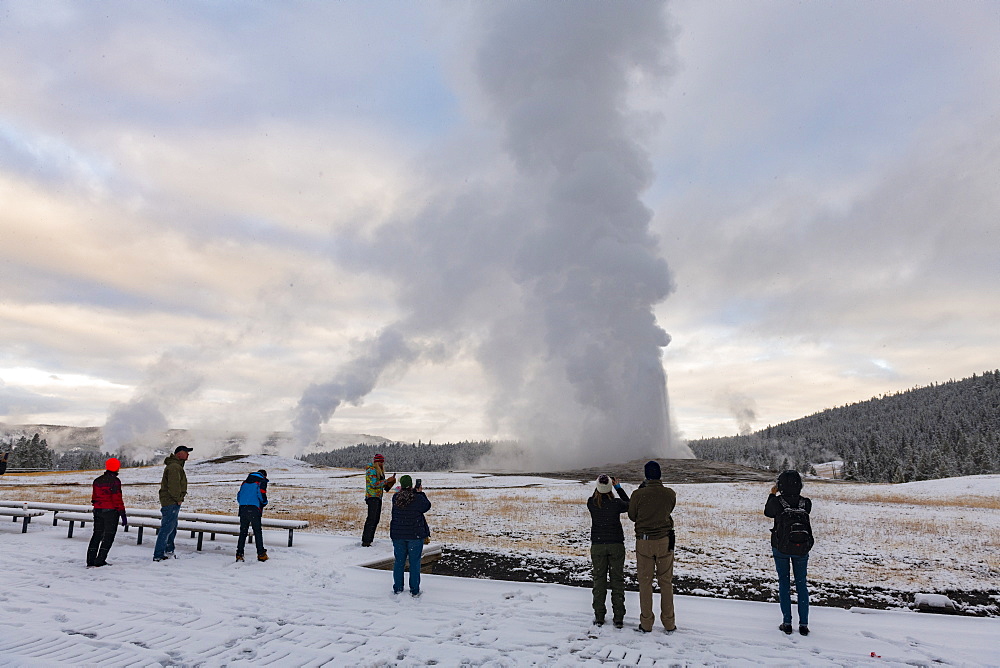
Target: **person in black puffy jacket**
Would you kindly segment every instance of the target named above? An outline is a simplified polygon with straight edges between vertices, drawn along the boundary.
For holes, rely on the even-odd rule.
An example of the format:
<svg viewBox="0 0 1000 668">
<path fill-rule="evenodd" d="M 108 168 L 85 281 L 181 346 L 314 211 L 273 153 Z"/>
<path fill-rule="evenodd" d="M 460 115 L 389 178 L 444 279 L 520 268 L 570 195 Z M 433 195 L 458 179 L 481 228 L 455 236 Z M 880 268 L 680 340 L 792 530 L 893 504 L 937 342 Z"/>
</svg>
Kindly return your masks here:
<svg viewBox="0 0 1000 668">
<path fill-rule="evenodd" d="M 410 475 L 404 475 L 399 478 L 401 490 L 393 495 L 390 534 L 394 546 L 393 589 L 394 594 L 402 593 L 403 587 L 405 562 L 409 559 L 409 586 L 411 595 L 415 597 L 420 596 L 420 569 L 424 539 L 429 536 L 429 527 L 424 515 L 432 506 L 419 484 L 415 489 Z"/>
<path fill-rule="evenodd" d="M 591 554 L 593 570 L 593 605 L 596 626 L 603 625 L 607 611 L 606 602 L 609 579 L 611 591 L 613 622 L 616 628 L 622 628 L 625 612 L 625 593 L 624 570 L 625 555 L 624 534 L 621 522 L 621 515 L 629 511 L 629 497 L 616 479 L 603 474 L 598 477 L 595 492 L 586 503 L 592 519 L 591 536 Z M 616 491 L 619 498 L 612 496 L 612 488 Z"/>
<path fill-rule="evenodd" d="M 812 508 L 811 500 L 800 495 L 803 485 L 800 474 L 794 470 L 787 470 L 780 474 L 767 499 L 764 511 L 765 517 L 774 518 L 774 526 L 771 531 L 772 554 L 779 580 L 779 604 L 784 619 L 778 629 L 787 634 L 792 634 L 791 594 L 791 577 L 793 573 L 796 588 L 799 623 L 799 631 L 801 635 L 808 635 L 809 594 L 806 580 L 808 560 L 808 553 L 800 555 L 787 554 L 779 550 L 777 543 L 779 518 L 784 509 L 782 498 L 792 508 L 802 507 L 808 514 Z"/>
</svg>

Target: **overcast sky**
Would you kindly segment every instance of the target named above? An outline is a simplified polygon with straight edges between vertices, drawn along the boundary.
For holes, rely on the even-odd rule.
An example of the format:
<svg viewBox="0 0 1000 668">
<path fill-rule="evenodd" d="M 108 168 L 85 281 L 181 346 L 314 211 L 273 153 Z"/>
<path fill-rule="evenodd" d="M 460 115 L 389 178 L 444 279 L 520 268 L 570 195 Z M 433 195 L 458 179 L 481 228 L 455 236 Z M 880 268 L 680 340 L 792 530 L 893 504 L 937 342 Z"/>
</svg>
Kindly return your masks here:
<svg viewBox="0 0 1000 668">
<path fill-rule="evenodd" d="M 639 211 L 642 258 L 618 258 L 651 282 L 639 291 L 672 341 L 662 350 L 673 430 L 685 438 L 732 434 L 918 385 L 964 377 L 1000 366 L 1000 10 L 995 2 L 737 2 L 607 3 L 624 17 L 592 17 L 573 2 L 548 3 L 541 19 L 498 16 L 507 3 L 423 2 L 0 2 L 0 422 L 104 425 L 115 410 L 149 400 L 169 427 L 288 430 L 307 387 L 323 386 L 393 330 L 434 336 L 385 361 L 366 390 L 339 406 L 324 430 L 438 441 L 510 435 L 513 427 L 502 417 L 506 352 L 533 311 L 508 308 L 513 282 L 498 258 L 468 250 L 505 249 L 519 218 L 605 195 L 589 187 L 563 194 L 560 207 L 541 201 L 531 185 L 535 155 L 598 133 L 625 146 L 622 171 L 595 165 L 603 183 L 626 179 L 648 211 L 648 235 Z M 539 85 L 551 106 L 526 115 L 506 102 Z M 536 246 L 536 266 L 574 248 L 569 239 Z M 612 68 L 596 77 L 606 47 L 628 61 L 618 82 Z M 576 80 L 606 85 L 607 98 L 590 102 Z M 521 76 L 551 59 L 551 78 Z"/>
</svg>

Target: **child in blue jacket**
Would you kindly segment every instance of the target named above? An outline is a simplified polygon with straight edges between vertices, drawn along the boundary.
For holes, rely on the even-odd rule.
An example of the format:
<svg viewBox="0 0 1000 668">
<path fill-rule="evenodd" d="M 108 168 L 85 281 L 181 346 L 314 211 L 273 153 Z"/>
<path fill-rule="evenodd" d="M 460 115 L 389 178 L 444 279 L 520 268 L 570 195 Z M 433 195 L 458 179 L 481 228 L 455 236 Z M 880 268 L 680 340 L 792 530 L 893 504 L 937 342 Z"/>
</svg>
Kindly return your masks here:
<svg viewBox="0 0 1000 668">
<path fill-rule="evenodd" d="M 252 527 L 254 541 L 256 545 L 258 561 L 267 561 L 268 557 L 264 546 L 261 525 L 262 509 L 268 503 L 266 495 L 267 483 L 266 471 L 262 469 L 250 474 L 242 484 L 237 495 L 237 501 L 239 505 L 240 531 L 237 546 L 236 562 L 244 562 L 244 550 L 249 528 Z"/>
</svg>

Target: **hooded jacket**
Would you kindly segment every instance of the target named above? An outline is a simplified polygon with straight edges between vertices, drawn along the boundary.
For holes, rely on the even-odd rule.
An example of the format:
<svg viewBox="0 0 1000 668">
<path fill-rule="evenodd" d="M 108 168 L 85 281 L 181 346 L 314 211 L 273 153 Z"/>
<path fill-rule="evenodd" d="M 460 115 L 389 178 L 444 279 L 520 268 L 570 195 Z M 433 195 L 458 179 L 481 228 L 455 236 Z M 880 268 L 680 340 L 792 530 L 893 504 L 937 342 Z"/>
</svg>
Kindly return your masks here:
<svg viewBox="0 0 1000 668">
<path fill-rule="evenodd" d="M 408 488 L 394 494 L 392 498 L 392 511 L 390 527 L 390 538 L 394 540 L 415 540 L 427 538 L 430 534 L 428 525 L 424 517 L 424 513 L 431 508 L 431 504 L 424 493 Z"/>
<path fill-rule="evenodd" d="M 171 453 L 164 461 L 165 466 L 159 492 L 159 499 L 162 507 L 182 504 L 187 492 L 187 479 L 184 467 L 184 462 Z"/>
<path fill-rule="evenodd" d="M 266 496 L 266 492 L 268 480 L 260 471 L 249 474 L 247 478 L 242 484 L 237 495 L 237 503 L 242 506 L 247 505 L 262 508 L 267 505 L 268 501 Z"/>
<path fill-rule="evenodd" d="M 92 503 L 95 510 L 117 510 L 124 513 L 125 509 L 123 501 L 121 483 L 117 472 L 107 471 L 93 481 Z"/>
<path fill-rule="evenodd" d="M 783 498 L 791 507 L 796 508 L 802 502 L 802 507 L 807 513 L 811 513 L 811 499 L 801 496 L 802 484 L 801 477 L 797 471 L 791 470 L 780 473 L 776 485 L 779 491 L 779 495 L 771 494 L 767 498 L 764 511 L 765 516 L 775 519 L 771 532 L 771 546 L 777 548 L 777 539 L 778 517 L 784 509 L 779 497 Z"/>
</svg>

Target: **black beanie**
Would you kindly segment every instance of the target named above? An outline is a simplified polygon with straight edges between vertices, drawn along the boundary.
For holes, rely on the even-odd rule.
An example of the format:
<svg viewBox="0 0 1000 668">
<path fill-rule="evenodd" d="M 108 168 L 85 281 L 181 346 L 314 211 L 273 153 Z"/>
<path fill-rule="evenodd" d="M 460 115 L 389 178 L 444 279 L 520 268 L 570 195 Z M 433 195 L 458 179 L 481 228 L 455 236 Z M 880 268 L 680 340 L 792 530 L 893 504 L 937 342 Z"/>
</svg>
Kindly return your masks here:
<svg viewBox="0 0 1000 668">
<path fill-rule="evenodd" d="M 788 496 L 796 496 L 800 495 L 803 485 L 801 477 L 798 471 L 794 470 L 786 470 L 779 475 L 776 485 L 782 494 Z"/>
<path fill-rule="evenodd" d="M 645 464 L 644 471 L 645 478 L 648 480 L 659 480 L 661 477 L 661 470 L 659 464 L 655 461 L 650 461 Z"/>
</svg>

